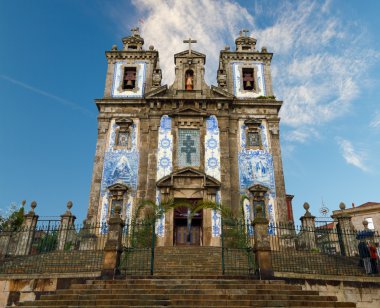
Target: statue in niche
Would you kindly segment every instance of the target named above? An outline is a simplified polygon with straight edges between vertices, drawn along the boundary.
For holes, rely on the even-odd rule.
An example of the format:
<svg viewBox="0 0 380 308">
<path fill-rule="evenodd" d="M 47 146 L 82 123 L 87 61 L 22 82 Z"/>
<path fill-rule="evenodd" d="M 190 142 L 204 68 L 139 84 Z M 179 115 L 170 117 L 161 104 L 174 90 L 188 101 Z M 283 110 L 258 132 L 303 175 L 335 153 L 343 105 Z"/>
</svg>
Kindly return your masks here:
<svg viewBox="0 0 380 308">
<path fill-rule="evenodd" d="M 185 89 L 188 90 L 193 90 L 193 71 L 189 70 L 187 72 L 186 70 L 185 81 Z"/>
</svg>

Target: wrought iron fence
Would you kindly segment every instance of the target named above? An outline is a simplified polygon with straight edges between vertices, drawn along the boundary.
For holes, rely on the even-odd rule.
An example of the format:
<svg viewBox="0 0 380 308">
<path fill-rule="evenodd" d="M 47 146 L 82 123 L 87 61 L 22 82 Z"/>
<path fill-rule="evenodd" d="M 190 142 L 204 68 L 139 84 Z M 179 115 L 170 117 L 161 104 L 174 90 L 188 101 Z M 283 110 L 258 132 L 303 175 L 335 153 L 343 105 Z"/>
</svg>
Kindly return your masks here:
<svg viewBox="0 0 380 308">
<path fill-rule="evenodd" d="M 254 259 L 253 246 L 253 230 L 251 230 L 252 226 L 239 221 L 230 221 L 222 219 L 221 227 L 222 231 L 221 237 L 222 247 L 222 271 L 223 275 L 251 275 L 255 274 L 256 270 Z"/>
<path fill-rule="evenodd" d="M 155 223 L 141 222 L 131 224 L 127 224 L 124 228 L 122 237 L 123 251 L 121 256 L 120 271 L 126 275 L 153 275 L 154 269 L 154 251 L 156 239 L 155 228 Z"/>
<path fill-rule="evenodd" d="M 68 273 L 87 272 L 100 271 L 103 260 L 103 252 L 106 239 L 106 235 L 101 234 L 101 225 L 90 226 L 88 225 L 63 225 L 55 221 L 44 224 L 40 221 L 34 228 L 25 228 L 14 231 L 4 231 L 0 233 L 0 274 L 15 274 Z"/>
<path fill-rule="evenodd" d="M 338 225 L 330 223 L 313 228 L 308 228 L 297 226 L 280 224 L 270 226 L 274 231 L 274 235 L 270 236 L 270 241 L 272 253 L 272 261 L 274 270 L 282 272 L 293 272 L 313 274 L 336 275 L 348 275 L 357 276 L 366 275 L 359 253 L 358 247 L 360 242 L 369 242 L 374 243 L 379 242 L 379 233 L 371 231 L 366 234 L 362 231 L 348 230 L 341 229 Z"/>
</svg>

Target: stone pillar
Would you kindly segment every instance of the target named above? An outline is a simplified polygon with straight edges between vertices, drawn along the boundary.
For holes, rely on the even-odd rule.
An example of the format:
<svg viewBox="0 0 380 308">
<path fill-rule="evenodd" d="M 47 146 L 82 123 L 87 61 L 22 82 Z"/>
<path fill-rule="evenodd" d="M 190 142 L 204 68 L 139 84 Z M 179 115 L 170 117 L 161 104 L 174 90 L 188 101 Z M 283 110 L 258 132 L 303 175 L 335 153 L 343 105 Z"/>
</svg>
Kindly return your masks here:
<svg viewBox="0 0 380 308">
<path fill-rule="evenodd" d="M 103 267 L 101 273 L 102 279 L 108 279 L 113 278 L 117 275 L 120 274 L 119 269 L 120 259 L 122 251 L 122 235 L 123 227 L 126 225 L 120 216 L 121 210 L 121 206 L 117 205 L 114 210 L 114 214 L 110 218 L 108 223 L 109 227 L 107 236 L 107 240 L 105 245 L 104 252 Z"/>
<path fill-rule="evenodd" d="M 255 261 L 258 268 L 261 279 L 270 279 L 274 277 L 272 262 L 271 251 L 268 230 L 268 225 L 269 221 L 264 217 L 262 212 L 263 210 L 261 205 L 256 205 L 256 215 L 253 221 L 254 233 L 254 245 Z"/>
<path fill-rule="evenodd" d="M 354 256 L 358 254 L 358 251 L 356 245 L 356 236 L 354 228 L 351 221 L 352 216 L 345 212 L 346 206 L 342 201 L 339 205 L 341 211 L 331 216 L 335 220 L 337 220 L 337 231 L 342 255 L 350 256 Z"/>
<path fill-rule="evenodd" d="M 99 207 L 100 201 L 100 194 L 102 177 L 103 173 L 104 157 L 107 145 L 106 142 L 109 128 L 110 124 L 110 120 L 101 110 L 98 117 L 98 138 L 97 140 L 95 157 L 92 175 L 90 194 L 89 203 L 86 221 L 86 224 L 94 225 L 99 223 L 100 214 L 101 210 Z"/>
<path fill-rule="evenodd" d="M 287 222 L 287 209 L 285 188 L 285 184 L 283 170 L 281 149 L 280 142 L 279 119 L 272 119 L 268 120 L 270 136 L 271 145 L 271 149 L 273 157 L 274 172 L 276 193 L 276 218 L 277 222 Z"/>
<path fill-rule="evenodd" d="M 61 216 L 61 222 L 58 234 L 58 239 L 57 250 L 64 250 L 66 243 L 70 243 L 74 238 L 73 231 L 75 231 L 74 227 L 74 223 L 76 218 L 71 212 L 70 210 L 74 204 L 70 201 L 68 201 L 67 204 L 67 211 L 62 215 Z M 68 249 L 69 249 L 69 247 L 65 247 Z"/>
<path fill-rule="evenodd" d="M 300 242 L 301 246 L 307 250 L 316 249 L 315 228 L 315 216 L 311 215 L 309 211 L 310 206 L 306 201 L 303 206 L 306 211 L 306 213 L 300 218 L 302 226 L 302 228 L 300 236 Z"/>
<path fill-rule="evenodd" d="M 32 201 L 31 206 L 31 210 L 25 215 L 24 216 L 24 221 L 22 225 L 21 229 L 19 232 L 18 244 L 16 250 L 16 255 L 29 255 L 30 252 L 36 225 L 38 220 L 38 215 L 35 214 L 34 210 L 38 204 L 34 201 Z"/>
</svg>

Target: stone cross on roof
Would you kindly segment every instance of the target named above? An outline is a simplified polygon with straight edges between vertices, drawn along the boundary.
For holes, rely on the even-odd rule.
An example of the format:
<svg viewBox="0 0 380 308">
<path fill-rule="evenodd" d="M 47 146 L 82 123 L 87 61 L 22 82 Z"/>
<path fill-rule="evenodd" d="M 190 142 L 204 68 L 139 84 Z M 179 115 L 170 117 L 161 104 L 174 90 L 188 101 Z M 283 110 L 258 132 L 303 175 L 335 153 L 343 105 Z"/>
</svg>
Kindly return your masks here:
<svg viewBox="0 0 380 308">
<path fill-rule="evenodd" d="M 244 36 L 248 36 L 247 35 L 249 32 L 250 31 L 246 29 L 242 29 L 241 32 L 242 33 L 244 33 Z"/>
<path fill-rule="evenodd" d="M 197 43 L 197 41 L 196 40 L 192 40 L 190 37 L 188 40 L 183 40 L 183 43 L 188 43 L 189 45 L 189 54 L 191 54 L 191 43 Z"/>
<path fill-rule="evenodd" d="M 131 31 L 134 36 L 139 35 L 139 27 L 134 27 L 136 28 L 132 28 Z"/>
</svg>

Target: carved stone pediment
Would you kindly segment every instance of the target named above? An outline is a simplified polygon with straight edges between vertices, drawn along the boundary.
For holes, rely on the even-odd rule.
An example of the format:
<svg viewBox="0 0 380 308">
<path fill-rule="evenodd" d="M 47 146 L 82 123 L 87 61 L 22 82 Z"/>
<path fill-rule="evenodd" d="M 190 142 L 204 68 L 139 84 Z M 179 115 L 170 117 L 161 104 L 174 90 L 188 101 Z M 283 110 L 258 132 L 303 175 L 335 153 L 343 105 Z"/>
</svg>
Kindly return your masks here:
<svg viewBox="0 0 380 308">
<path fill-rule="evenodd" d="M 158 97 L 161 97 L 165 95 L 168 89 L 167 85 L 163 85 L 163 86 L 157 88 L 153 90 L 146 93 L 145 96 L 146 99 Z"/>
<path fill-rule="evenodd" d="M 234 97 L 235 96 L 231 94 L 225 90 L 219 87 L 213 86 L 212 84 L 211 88 L 211 92 L 215 95 L 213 96 L 222 97 L 228 99 L 233 99 Z"/>
<path fill-rule="evenodd" d="M 266 193 L 269 189 L 269 188 L 260 184 L 255 184 L 251 186 L 247 189 L 252 193 Z"/>
<path fill-rule="evenodd" d="M 169 187 L 175 189 L 179 188 L 184 189 L 193 189 L 220 188 L 221 183 L 213 177 L 209 176 L 202 172 L 188 167 L 177 171 L 163 178 L 156 183 L 157 187 L 162 188 Z"/>
<path fill-rule="evenodd" d="M 169 116 L 174 117 L 206 117 L 210 115 L 208 113 L 203 111 L 203 110 L 192 107 L 186 107 L 175 110 L 174 112 L 173 112 L 169 114 Z"/>
<path fill-rule="evenodd" d="M 249 127 L 260 126 L 261 124 L 261 120 L 255 119 L 248 119 L 244 121 L 244 124 Z"/>
<path fill-rule="evenodd" d="M 133 120 L 129 118 L 118 118 L 120 119 L 116 119 L 115 123 L 120 126 L 124 126 L 128 127 L 132 125 L 133 124 Z"/>
<path fill-rule="evenodd" d="M 183 57 L 186 58 L 198 58 L 196 57 L 206 58 L 206 55 L 202 53 L 198 52 L 194 50 L 191 50 L 191 54 L 189 54 L 189 50 L 186 50 L 175 54 L 174 57 L 177 58 Z"/>
<path fill-rule="evenodd" d="M 125 191 L 129 190 L 129 188 L 126 184 L 120 183 L 115 183 L 111 185 L 106 188 L 110 191 Z"/>
<path fill-rule="evenodd" d="M 112 198 L 115 199 L 122 199 L 123 195 L 129 190 L 129 188 L 126 184 L 120 183 L 115 183 L 107 187 L 108 191 L 109 191 Z"/>
</svg>

